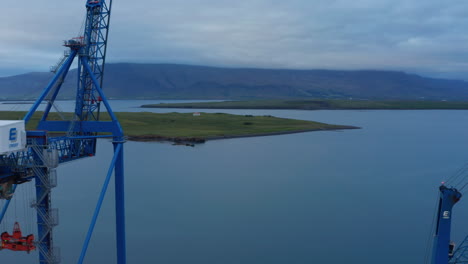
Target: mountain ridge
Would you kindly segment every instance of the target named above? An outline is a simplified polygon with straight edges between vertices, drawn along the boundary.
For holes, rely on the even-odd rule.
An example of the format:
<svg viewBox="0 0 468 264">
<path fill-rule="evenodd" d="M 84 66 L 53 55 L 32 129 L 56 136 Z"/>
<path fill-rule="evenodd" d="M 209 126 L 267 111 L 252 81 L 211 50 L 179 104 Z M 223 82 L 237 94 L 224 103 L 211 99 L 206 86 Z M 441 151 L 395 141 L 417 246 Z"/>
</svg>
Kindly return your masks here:
<svg viewBox="0 0 468 264">
<path fill-rule="evenodd" d="M 237 68 L 230 68 L 190 65 L 176 64 L 153 64 L 115 63 L 106 65 L 104 77 L 104 91 L 109 98 L 118 99 L 218 99 L 235 100 L 258 99 L 296 99 L 313 98 L 336 99 L 401 100 L 468 100 L 468 82 L 457 80 L 441 79 L 426 77 L 400 71 L 368 70 L 325 70 L 321 69 L 311 70 Z M 52 73 L 33 72 L 14 76 L 0 78 L 0 90 L 4 92 L 0 95 L 0 99 L 33 99 L 37 97 L 52 77 Z M 69 73 L 59 97 L 61 99 L 73 98 L 75 92 L 74 87 L 77 81 L 76 74 L 76 68 Z"/>
</svg>

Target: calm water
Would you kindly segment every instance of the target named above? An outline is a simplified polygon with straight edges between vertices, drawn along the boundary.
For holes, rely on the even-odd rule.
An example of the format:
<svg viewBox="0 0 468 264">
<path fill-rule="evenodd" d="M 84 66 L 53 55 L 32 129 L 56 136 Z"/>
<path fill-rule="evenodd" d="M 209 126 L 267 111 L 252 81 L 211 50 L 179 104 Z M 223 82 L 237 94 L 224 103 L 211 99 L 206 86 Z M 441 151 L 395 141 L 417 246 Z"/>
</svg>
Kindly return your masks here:
<svg viewBox="0 0 468 264">
<path fill-rule="evenodd" d="M 214 112 L 262 114 L 360 126 L 364 129 L 335 132 L 313 132 L 287 135 L 211 141 L 193 148 L 160 143 L 145 143 L 129 142 L 125 144 L 126 165 L 127 239 L 128 263 L 207 264 L 228 264 L 377 263 L 382 264 L 409 263 L 423 263 L 426 245 L 429 234 L 439 183 L 468 161 L 468 111 L 354 111 L 218 110 Z M 62 165 L 59 169 L 59 186 L 53 190 L 53 206 L 59 208 L 60 224 L 55 230 L 55 245 L 61 248 L 62 263 L 73 263 L 77 261 L 93 210 L 112 155 L 112 146 L 107 140 L 100 140 L 97 157 Z M 113 188 L 110 188 L 85 263 L 115 263 Z M 454 236 L 457 241 L 468 233 L 468 202 L 463 200 L 456 206 L 454 213 Z M 1 251 L 0 259 L 12 263 L 34 263 L 37 254 L 18 253 Z M 28 200 L 27 190 L 33 187 L 25 185 L 17 194 L 18 200 Z M 117 111 L 126 111 L 140 102 L 127 100 Z M 17 211 L 24 210 L 23 218 L 29 214 L 18 201 Z M 160 112 L 177 110 L 155 109 Z M 10 222 L 14 218 L 10 210 Z M 16 218 L 23 220 L 18 212 Z"/>
</svg>

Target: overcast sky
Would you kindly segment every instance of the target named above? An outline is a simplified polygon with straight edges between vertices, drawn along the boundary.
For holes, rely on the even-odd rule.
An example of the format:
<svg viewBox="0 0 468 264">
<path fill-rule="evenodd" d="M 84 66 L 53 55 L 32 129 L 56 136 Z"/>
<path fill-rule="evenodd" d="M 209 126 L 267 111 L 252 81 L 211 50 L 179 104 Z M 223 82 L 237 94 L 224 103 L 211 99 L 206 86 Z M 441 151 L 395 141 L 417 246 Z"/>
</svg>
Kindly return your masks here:
<svg viewBox="0 0 468 264">
<path fill-rule="evenodd" d="M 378 69 L 399 70 L 436 77 L 455 78 L 468 80 L 468 1 L 464 0 L 291 0 L 139 0 L 126 1 L 118 0 L 113 2 L 107 62 L 166 63 L 181 63 L 213 66 L 307 69 Z M 22 0 L 3 6 L 0 18 L 0 77 L 34 71 L 48 71 L 49 67 L 57 62 L 63 52 L 62 41 L 79 35 L 85 12 L 85 0 Z"/>
</svg>

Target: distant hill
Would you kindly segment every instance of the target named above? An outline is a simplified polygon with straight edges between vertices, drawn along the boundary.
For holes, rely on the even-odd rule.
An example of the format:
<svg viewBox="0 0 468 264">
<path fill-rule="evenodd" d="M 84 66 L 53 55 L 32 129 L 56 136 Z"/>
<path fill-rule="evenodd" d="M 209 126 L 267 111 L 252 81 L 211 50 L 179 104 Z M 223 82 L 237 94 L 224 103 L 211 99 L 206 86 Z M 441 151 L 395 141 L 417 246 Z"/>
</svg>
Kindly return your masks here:
<svg viewBox="0 0 468 264">
<path fill-rule="evenodd" d="M 462 81 L 429 78 L 407 73 L 394 71 L 360 70 L 356 71 L 324 70 L 240 69 L 167 64 L 141 64 L 119 63 L 119 64 L 106 64 L 104 88 L 108 97 L 118 99 L 264 99 L 325 98 L 330 99 L 353 98 L 357 99 L 410 100 L 468 100 L 468 82 Z M 52 73 L 29 73 L 21 75 L 0 78 L 0 99 L 32 99 L 36 98 L 52 77 Z M 71 98 L 74 94 L 74 86 L 76 82 L 76 75 L 74 70 L 65 83 L 60 98 Z"/>
</svg>

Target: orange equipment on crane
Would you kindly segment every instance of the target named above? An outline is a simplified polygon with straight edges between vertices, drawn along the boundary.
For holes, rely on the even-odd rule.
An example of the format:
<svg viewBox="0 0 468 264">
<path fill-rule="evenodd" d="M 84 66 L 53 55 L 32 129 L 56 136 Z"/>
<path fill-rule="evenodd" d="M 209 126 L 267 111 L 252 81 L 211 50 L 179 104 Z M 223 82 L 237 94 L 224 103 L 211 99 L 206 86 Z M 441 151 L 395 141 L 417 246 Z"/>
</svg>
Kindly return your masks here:
<svg viewBox="0 0 468 264">
<path fill-rule="evenodd" d="M 1 245 L 0 249 L 8 249 L 14 251 L 25 251 L 29 253 L 31 250 L 35 250 L 36 248 L 34 244 L 34 236 L 35 235 L 31 234 L 25 237 L 22 236 L 22 233 L 18 222 L 15 222 L 12 236 L 7 232 L 3 232 L 0 237 L 1 239 Z"/>
</svg>

